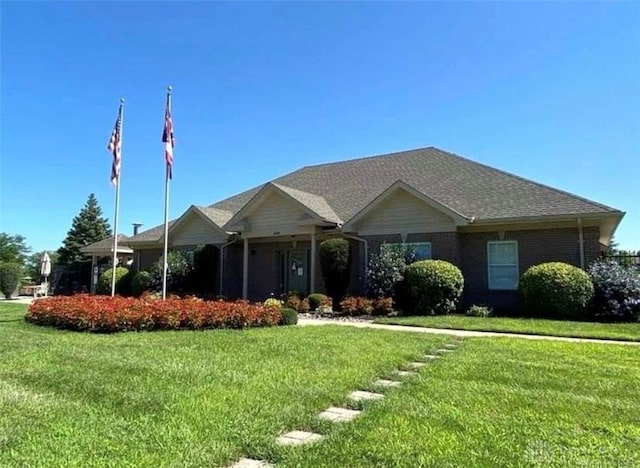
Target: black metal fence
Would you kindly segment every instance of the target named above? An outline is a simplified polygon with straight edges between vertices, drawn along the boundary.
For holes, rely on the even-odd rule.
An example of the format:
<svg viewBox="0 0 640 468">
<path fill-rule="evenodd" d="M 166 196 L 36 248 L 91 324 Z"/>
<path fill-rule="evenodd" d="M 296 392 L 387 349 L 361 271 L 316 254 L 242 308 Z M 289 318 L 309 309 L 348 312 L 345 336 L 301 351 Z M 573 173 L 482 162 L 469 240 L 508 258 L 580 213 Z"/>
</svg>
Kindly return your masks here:
<svg viewBox="0 0 640 468">
<path fill-rule="evenodd" d="M 609 253 L 604 253 L 603 258 L 614 261 L 621 265 L 634 267 L 640 269 L 640 252 L 618 253 L 613 254 Z"/>
</svg>

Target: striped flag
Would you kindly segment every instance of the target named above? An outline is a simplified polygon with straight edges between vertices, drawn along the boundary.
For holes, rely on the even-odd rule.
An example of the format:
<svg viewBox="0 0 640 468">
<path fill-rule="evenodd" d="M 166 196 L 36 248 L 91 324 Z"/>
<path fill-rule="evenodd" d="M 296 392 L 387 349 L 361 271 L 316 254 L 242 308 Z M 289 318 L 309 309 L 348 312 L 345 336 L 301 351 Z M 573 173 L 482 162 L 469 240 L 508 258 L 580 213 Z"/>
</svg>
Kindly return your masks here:
<svg viewBox="0 0 640 468">
<path fill-rule="evenodd" d="M 113 158 L 111 176 L 111 181 L 112 185 L 116 186 L 120 175 L 121 161 L 122 128 L 122 104 L 120 104 L 118 116 L 107 147 L 108 151 L 112 152 Z"/>
<path fill-rule="evenodd" d="M 167 100 L 167 104 L 165 114 L 165 120 L 163 133 L 162 137 L 162 141 L 165 147 L 165 158 L 168 178 L 172 179 L 173 150 L 175 144 L 173 132 L 173 126 L 170 108 L 170 101 L 168 96 Z"/>
</svg>

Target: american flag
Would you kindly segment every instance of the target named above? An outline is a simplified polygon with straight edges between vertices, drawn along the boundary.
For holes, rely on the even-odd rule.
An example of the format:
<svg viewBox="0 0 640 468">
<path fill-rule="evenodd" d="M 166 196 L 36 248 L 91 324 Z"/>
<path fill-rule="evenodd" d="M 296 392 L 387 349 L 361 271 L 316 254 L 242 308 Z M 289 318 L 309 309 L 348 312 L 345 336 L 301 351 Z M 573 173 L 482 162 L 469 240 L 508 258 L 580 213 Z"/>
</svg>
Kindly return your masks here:
<svg viewBox="0 0 640 468">
<path fill-rule="evenodd" d="M 121 161 L 122 128 L 122 103 L 119 109 L 118 116 L 107 147 L 108 151 L 112 152 L 113 158 L 111 177 L 111 181 L 112 185 L 116 186 L 120 175 Z"/>
<path fill-rule="evenodd" d="M 175 144 L 173 132 L 173 126 L 170 108 L 170 102 L 168 97 L 167 104 L 165 114 L 165 120 L 163 133 L 162 137 L 162 141 L 165 147 L 165 158 L 168 178 L 172 180 L 173 149 Z"/>
</svg>

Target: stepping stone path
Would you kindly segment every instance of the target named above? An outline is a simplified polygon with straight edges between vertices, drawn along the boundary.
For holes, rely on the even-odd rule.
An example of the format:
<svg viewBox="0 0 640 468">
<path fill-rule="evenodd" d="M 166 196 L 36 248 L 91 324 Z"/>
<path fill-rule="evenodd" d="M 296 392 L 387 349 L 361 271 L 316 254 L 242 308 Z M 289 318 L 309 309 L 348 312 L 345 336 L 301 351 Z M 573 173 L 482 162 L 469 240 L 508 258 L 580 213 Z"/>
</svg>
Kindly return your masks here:
<svg viewBox="0 0 640 468">
<path fill-rule="evenodd" d="M 348 397 L 353 400 L 357 401 L 372 400 L 379 400 L 385 397 L 384 395 L 377 393 L 370 392 L 364 391 L 355 391 L 350 393 Z"/>
<path fill-rule="evenodd" d="M 417 372 L 413 371 L 397 370 L 394 373 L 401 377 L 408 377 L 417 375 Z"/>
<path fill-rule="evenodd" d="M 451 349 L 455 349 L 459 346 L 457 344 L 449 343 L 448 343 L 443 346 L 446 348 Z"/>
<path fill-rule="evenodd" d="M 281 445 L 301 445 L 311 443 L 319 440 L 323 437 L 320 434 L 303 431 L 292 431 L 287 433 L 283 434 L 276 439 L 276 442 Z"/>
<path fill-rule="evenodd" d="M 442 353 L 448 353 L 455 352 L 455 350 L 453 349 L 448 349 L 444 348 L 446 349 L 438 349 L 437 352 Z"/>
<path fill-rule="evenodd" d="M 403 383 L 399 381 L 397 381 L 384 379 L 380 379 L 374 382 L 375 387 L 376 386 L 385 387 L 389 388 L 392 387 L 398 387 Z"/>
<path fill-rule="evenodd" d="M 265 461 L 246 458 L 242 458 L 237 462 L 229 467 L 232 468 L 271 468 L 274 466 Z"/>
<path fill-rule="evenodd" d="M 411 362 L 407 364 L 407 366 L 414 369 L 418 369 L 423 367 L 427 365 L 426 364 L 425 362 L 414 361 L 416 362 Z"/>
<path fill-rule="evenodd" d="M 429 354 L 423 356 L 423 359 L 432 360 L 437 359 L 441 356 Z"/>
<path fill-rule="evenodd" d="M 360 414 L 361 414 L 361 411 L 337 407 L 331 407 L 319 414 L 318 418 L 334 422 L 347 422 L 352 420 Z"/>
</svg>

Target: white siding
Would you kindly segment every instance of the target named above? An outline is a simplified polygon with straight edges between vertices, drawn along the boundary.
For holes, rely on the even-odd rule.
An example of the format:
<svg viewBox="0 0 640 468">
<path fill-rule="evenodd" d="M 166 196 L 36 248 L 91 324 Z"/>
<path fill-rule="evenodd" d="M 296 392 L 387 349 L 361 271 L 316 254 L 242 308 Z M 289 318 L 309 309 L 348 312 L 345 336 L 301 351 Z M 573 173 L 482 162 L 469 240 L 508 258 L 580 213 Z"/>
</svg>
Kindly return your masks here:
<svg viewBox="0 0 640 468">
<path fill-rule="evenodd" d="M 457 231 L 453 219 L 422 201 L 404 190 L 398 189 L 355 224 L 358 234 L 364 235 L 406 233 L 448 232 Z"/>
<path fill-rule="evenodd" d="M 183 220 L 173 233 L 170 234 L 170 245 L 173 246 L 215 244 L 226 242 L 226 234 L 216 229 L 199 215 L 194 213 L 190 213 L 187 218 Z"/>
<path fill-rule="evenodd" d="M 300 220 L 307 214 L 293 202 L 279 194 L 270 193 L 257 205 L 247 217 L 249 225 L 249 230 L 244 234 L 250 237 L 286 235 L 306 233 L 309 233 L 309 226 L 300 226 Z"/>
</svg>

